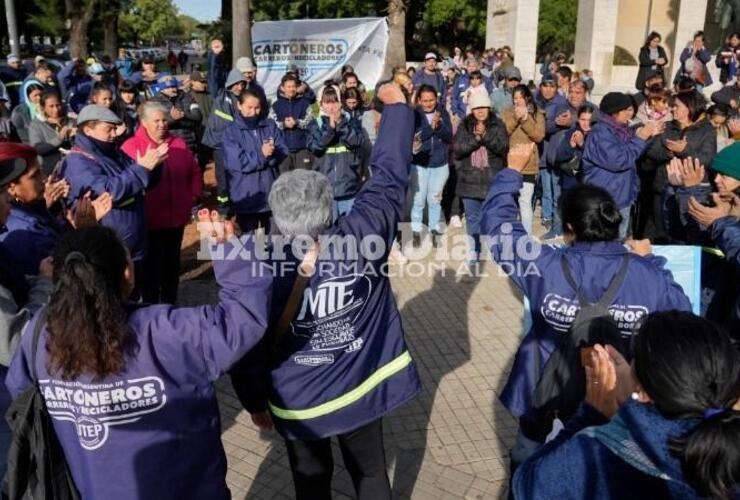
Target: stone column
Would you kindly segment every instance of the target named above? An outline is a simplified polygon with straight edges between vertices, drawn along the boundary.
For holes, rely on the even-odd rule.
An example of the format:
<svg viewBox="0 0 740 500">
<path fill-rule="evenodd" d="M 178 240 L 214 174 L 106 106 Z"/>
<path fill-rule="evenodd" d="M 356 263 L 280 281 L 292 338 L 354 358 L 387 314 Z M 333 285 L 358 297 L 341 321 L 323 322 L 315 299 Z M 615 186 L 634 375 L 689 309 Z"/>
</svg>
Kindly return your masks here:
<svg viewBox="0 0 740 500">
<path fill-rule="evenodd" d="M 673 58 L 668 77 L 671 80 L 680 67 L 680 55 L 683 50 L 693 39 L 694 33 L 704 29 L 706 17 L 708 0 L 680 0 L 676 15 L 676 22 L 673 40 L 674 44 L 672 48 Z M 713 62 L 710 67 L 714 66 Z"/>
<path fill-rule="evenodd" d="M 508 44 L 513 50 L 515 57 L 515 65 L 521 70 L 524 82 L 535 78 L 539 0 L 488 0 L 486 35 L 486 48 L 498 48 Z"/>
<path fill-rule="evenodd" d="M 619 0 L 579 0 L 576 38 L 575 47 L 575 63 L 576 69 L 592 69 L 595 83 L 597 87 L 604 89 L 610 86 L 616 36 Z"/>
</svg>

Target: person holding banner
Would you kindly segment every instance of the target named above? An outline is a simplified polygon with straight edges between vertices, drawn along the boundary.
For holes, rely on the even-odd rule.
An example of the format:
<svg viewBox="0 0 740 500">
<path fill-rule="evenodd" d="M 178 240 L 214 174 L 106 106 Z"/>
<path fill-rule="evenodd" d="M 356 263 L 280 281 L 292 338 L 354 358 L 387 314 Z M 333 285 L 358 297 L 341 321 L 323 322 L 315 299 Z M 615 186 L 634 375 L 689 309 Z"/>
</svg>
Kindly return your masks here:
<svg viewBox="0 0 740 500">
<path fill-rule="evenodd" d="M 565 422 L 570 417 L 565 408 L 557 408 L 555 413 L 544 404 L 538 404 L 537 388 L 543 381 L 542 374 L 551 356 L 570 329 L 583 305 L 579 295 L 595 301 L 604 297 L 614 281 L 621 276 L 622 284 L 611 291 L 614 295 L 608 307 L 622 337 L 627 340 L 649 313 L 674 309 L 692 311 L 691 303 L 681 287 L 664 267 L 667 260 L 653 255 L 649 240 L 630 241 L 630 250 L 621 243 L 619 232 L 622 216 L 615 201 L 609 193 L 600 187 L 584 184 L 564 192 L 559 203 L 567 246 L 561 248 L 536 243 L 527 233 L 520 220 L 518 200 L 523 181 L 522 173 L 534 151 L 532 144 L 512 148 L 508 156 L 508 167 L 499 172 L 491 184 L 482 209 L 482 230 L 488 237 L 493 258 L 502 268 L 510 270 L 509 277 L 522 291 L 531 304 L 532 326 L 519 347 L 507 383 L 499 399 L 519 420 L 520 428 L 511 456 L 512 470 L 538 449 L 559 420 Z"/>
</svg>

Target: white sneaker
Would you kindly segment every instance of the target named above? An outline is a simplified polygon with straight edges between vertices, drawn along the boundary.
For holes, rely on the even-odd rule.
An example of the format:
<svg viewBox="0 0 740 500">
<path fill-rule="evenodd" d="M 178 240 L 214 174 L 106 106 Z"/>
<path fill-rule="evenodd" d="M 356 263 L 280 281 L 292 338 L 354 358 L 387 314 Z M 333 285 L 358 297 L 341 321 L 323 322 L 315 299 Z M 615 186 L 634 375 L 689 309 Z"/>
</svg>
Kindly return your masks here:
<svg viewBox="0 0 740 500">
<path fill-rule="evenodd" d="M 460 217 L 456 215 L 455 215 L 451 217 L 449 225 L 454 228 L 462 228 L 463 224 Z"/>
<path fill-rule="evenodd" d="M 408 259 L 403 253 L 400 248 L 397 242 L 394 242 L 391 251 L 389 255 L 389 261 L 402 265 L 407 263 Z"/>
</svg>

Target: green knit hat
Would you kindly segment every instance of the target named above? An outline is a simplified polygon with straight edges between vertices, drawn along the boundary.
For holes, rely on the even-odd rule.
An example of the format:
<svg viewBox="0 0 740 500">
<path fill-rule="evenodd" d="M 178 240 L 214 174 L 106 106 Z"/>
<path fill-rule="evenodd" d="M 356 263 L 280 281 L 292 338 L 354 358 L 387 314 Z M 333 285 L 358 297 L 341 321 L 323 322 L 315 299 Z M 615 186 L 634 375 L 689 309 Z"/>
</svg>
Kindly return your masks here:
<svg viewBox="0 0 740 500">
<path fill-rule="evenodd" d="M 734 178 L 740 180 L 740 142 L 737 142 L 723 149 L 713 158 L 711 165 L 711 169 L 717 172 Z"/>
</svg>

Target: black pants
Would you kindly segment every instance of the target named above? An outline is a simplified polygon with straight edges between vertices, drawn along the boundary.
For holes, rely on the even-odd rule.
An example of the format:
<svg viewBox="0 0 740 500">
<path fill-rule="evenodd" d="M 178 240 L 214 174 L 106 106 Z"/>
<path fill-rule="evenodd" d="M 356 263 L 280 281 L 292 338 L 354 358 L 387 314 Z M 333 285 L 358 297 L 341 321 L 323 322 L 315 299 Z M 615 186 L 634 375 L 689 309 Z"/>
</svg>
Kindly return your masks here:
<svg viewBox="0 0 740 500">
<path fill-rule="evenodd" d="M 302 169 L 311 170 L 313 166 L 314 157 L 306 148 L 298 151 L 289 153 L 281 163 L 279 166 L 279 172 L 282 174 L 297 169 Z"/>
<path fill-rule="evenodd" d="M 382 500 L 391 498 L 390 484 L 387 476 L 381 418 L 354 430 L 337 436 L 345 465 L 353 482 L 358 500 Z M 331 481 L 333 473 L 333 462 L 330 437 L 315 441 L 285 440 L 292 471 L 297 500 L 322 500 L 331 498 Z"/>
<path fill-rule="evenodd" d="M 271 212 L 265 212 L 263 213 L 258 213 L 246 214 L 242 213 L 236 214 L 236 220 L 242 233 L 246 234 L 248 233 L 252 233 L 259 227 L 265 228 L 265 234 L 270 234 L 270 222 Z"/>
<path fill-rule="evenodd" d="M 142 294 L 144 302 L 152 304 L 164 303 L 172 304 L 176 302 L 179 282 L 180 264 L 180 252 L 182 243 L 184 227 L 154 230 L 148 232 L 148 248 L 143 267 L 143 275 L 141 281 Z"/>
<path fill-rule="evenodd" d="M 215 172 L 217 184 L 217 195 L 220 197 L 224 196 L 229 197 L 229 191 L 225 168 L 225 161 L 223 153 L 221 149 L 213 149 L 213 156 L 215 164 Z"/>
</svg>

